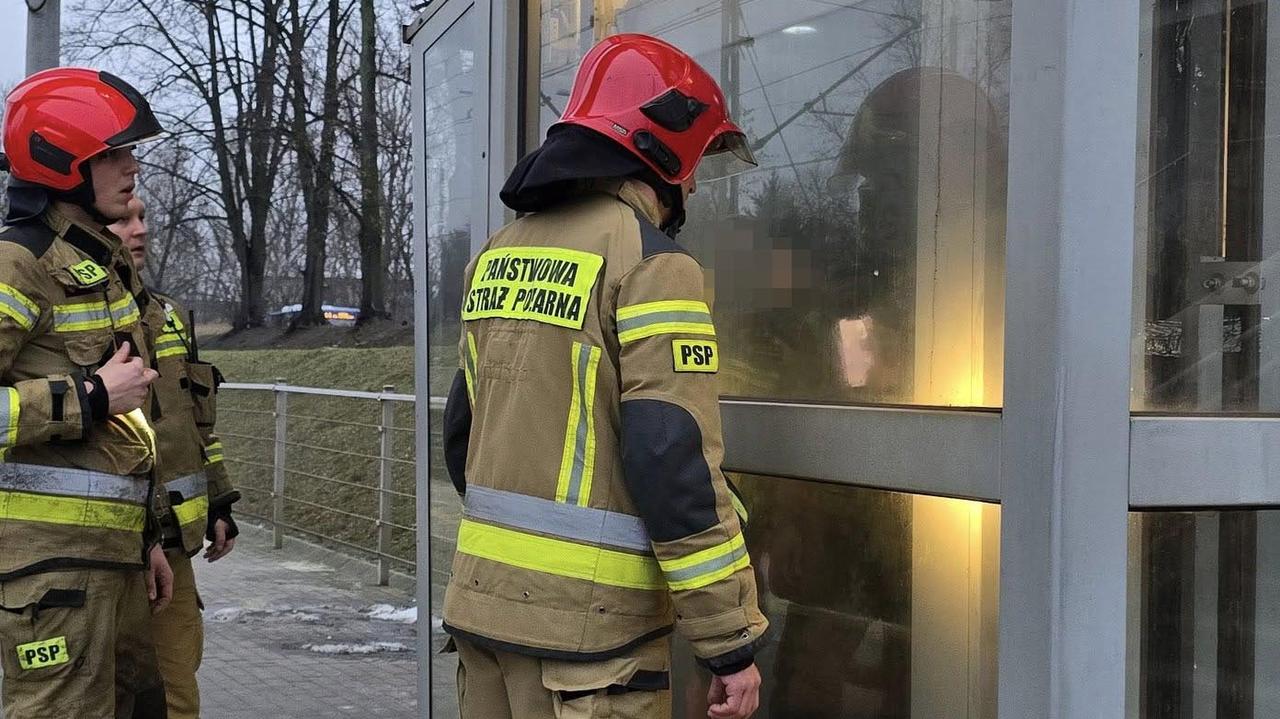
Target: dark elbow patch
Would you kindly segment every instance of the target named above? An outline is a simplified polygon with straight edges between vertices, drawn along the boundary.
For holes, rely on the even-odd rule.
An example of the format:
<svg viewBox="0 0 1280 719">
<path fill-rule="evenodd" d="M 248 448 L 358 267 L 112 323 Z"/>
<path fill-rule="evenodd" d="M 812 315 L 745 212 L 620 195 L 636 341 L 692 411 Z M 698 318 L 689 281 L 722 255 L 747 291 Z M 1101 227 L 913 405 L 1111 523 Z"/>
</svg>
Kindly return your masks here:
<svg viewBox="0 0 1280 719">
<path fill-rule="evenodd" d="M 460 494 L 465 493 L 466 484 L 465 471 L 472 418 L 464 371 L 459 368 L 449 393 L 443 419 L 443 445 L 446 466 L 452 482 Z"/>
<path fill-rule="evenodd" d="M 716 498 L 710 471 L 705 459 L 700 428 L 692 415 L 681 406 L 657 400 L 630 400 L 621 405 L 622 449 L 625 481 L 630 494 L 654 541 L 667 542 L 694 535 L 717 525 Z"/>
</svg>

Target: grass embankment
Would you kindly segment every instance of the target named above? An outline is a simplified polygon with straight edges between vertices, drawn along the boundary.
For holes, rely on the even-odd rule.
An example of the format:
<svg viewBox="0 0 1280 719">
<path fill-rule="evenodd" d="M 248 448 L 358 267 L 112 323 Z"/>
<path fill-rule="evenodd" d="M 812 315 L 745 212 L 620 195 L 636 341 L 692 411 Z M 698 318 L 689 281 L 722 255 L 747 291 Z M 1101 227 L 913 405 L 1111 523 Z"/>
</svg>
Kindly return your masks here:
<svg viewBox="0 0 1280 719">
<path fill-rule="evenodd" d="M 377 530 L 372 519 L 378 516 L 379 449 L 381 409 L 376 401 L 289 394 L 288 399 L 285 523 L 372 550 L 377 545 Z M 399 346 L 373 348 L 263 349 L 202 352 L 202 359 L 215 363 L 230 382 L 270 383 L 281 377 L 290 385 L 373 391 L 392 384 L 396 393 L 414 393 L 413 347 Z M 271 517 L 275 426 L 273 393 L 224 389 L 219 396 L 218 432 L 223 438 L 232 479 L 243 492 L 239 510 L 263 517 Z M 392 555 L 411 561 L 415 555 L 415 525 L 414 438 L 414 413 L 412 404 L 397 402 L 394 406 L 392 482 Z M 437 491 L 432 494 L 442 520 L 455 515 L 453 492 Z M 454 529 L 447 520 L 432 526 L 435 534 L 451 543 Z M 433 478 L 445 478 L 442 465 L 432 468 Z M 441 455 L 433 450 L 433 461 Z"/>
</svg>

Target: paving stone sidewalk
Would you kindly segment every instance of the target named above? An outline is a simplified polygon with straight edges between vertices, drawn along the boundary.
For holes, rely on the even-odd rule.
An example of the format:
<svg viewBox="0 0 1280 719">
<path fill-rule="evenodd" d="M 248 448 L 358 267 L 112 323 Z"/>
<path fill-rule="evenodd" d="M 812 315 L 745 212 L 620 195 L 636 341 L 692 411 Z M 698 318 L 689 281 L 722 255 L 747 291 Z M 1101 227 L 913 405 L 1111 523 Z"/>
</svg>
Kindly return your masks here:
<svg viewBox="0 0 1280 719">
<path fill-rule="evenodd" d="M 283 550 L 273 550 L 268 532 L 247 527 L 231 556 L 212 565 L 199 561 L 196 579 L 206 606 L 206 655 L 199 675 L 203 697 L 202 715 L 222 719 L 281 719 L 323 717 L 369 717 L 418 718 L 416 682 L 417 656 L 412 594 L 405 586 L 389 588 L 373 585 L 370 565 L 349 560 L 288 539 Z M 436 718 L 457 717 L 453 691 L 454 658 L 436 654 Z"/>
</svg>

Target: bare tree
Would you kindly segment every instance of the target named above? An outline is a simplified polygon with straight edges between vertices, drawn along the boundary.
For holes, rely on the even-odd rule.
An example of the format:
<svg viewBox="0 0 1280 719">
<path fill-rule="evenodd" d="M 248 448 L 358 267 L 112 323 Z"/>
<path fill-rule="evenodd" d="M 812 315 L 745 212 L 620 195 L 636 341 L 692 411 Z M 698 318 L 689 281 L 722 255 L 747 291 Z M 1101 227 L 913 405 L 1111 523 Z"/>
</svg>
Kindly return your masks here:
<svg viewBox="0 0 1280 719">
<path fill-rule="evenodd" d="M 385 278 L 386 270 L 383 254 L 382 198 L 378 164 L 377 71 L 377 36 L 378 32 L 374 0 L 360 0 L 361 20 L 361 46 L 359 70 L 361 99 L 359 156 L 361 196 L 360 213 L 361 275 L 362 281 L 361 304 L 361 322 L 387 316 L 385 297 Z"/>
<path fill-rule="evenodd" d="M 344 18 L 337 0 L 328 0 L 328 30 L 326 42 L 319 147 L 315 148 L 309 128 L 309 111 L 304 73 L 304 48 L 307 34 L 298 0 L 290 0 L 291 31 L 290 38 L 289 70 L 293 111 L 293 144 L 297 156 L 298 174 L 306 216 L 305 243 L 305 260 L 301 309 L 294 321 L 294 326 L 316 325 L 325 322 L 322 311 L 326 262 L 326 241 L 328 236 L 338 115 L 338 76 L 339 54 Z"/>
</svg>

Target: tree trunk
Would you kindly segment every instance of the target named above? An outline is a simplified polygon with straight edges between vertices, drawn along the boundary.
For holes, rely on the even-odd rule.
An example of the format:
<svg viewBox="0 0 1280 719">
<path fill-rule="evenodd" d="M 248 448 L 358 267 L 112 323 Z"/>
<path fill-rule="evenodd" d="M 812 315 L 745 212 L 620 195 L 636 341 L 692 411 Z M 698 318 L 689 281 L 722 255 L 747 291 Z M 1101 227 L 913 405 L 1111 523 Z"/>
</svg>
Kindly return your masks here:
<svg viewBox="0 0 1280 719">
<path fill-rule="evenodd" d="M 373 0 L 360 0 L 361 19 L 360 86 L 360 131 L 359 166 L 361 190 L 360 234 L 361 258 L 361 322 L 387 317 L 385 297 L 386 264 L 384 260 L 382 230 L 382 195 L 378 165 L 378 139 L 376 55 L 377 24 Z"/>
</svg>

